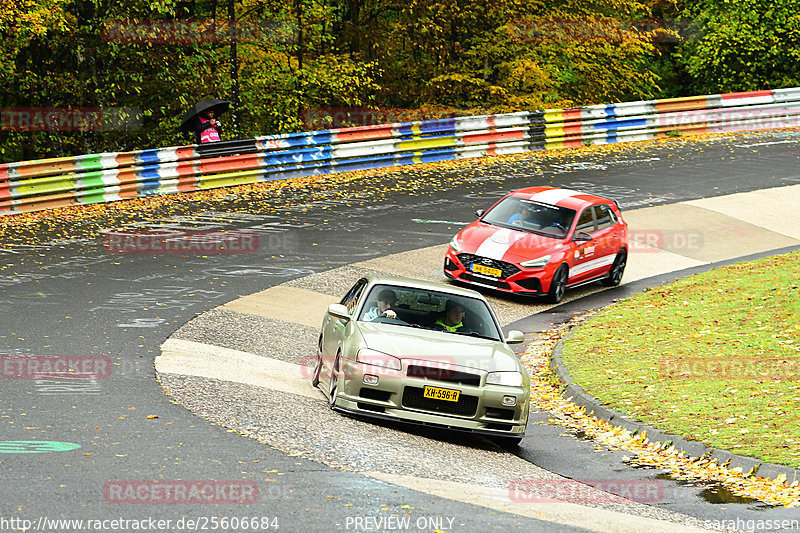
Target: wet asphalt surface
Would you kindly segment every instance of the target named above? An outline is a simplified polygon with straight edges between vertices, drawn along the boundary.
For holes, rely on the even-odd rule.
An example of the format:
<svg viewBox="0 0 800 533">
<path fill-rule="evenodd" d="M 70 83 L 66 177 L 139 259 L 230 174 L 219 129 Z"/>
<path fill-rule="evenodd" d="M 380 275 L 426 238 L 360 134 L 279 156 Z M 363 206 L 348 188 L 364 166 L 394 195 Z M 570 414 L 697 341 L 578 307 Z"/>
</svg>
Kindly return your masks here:
<svg viewBox="0 0 800 533">
<path fill-rule="evenodd" d="M 152 212 L 137 222 L 137 229 L 253 230 L 259 235 L 259 250 L 253 254 L 193 256 L 112 254 L 96 238 L 66 244 L 63 234 L 41 233 L 21 247 L 11 236 L 0 248 L 0 355 L 106 355 L 114 365 L 109 378 L 86 381 L 3 379 L 0 383 L 0 441 L 57 441 L 81 445 L 73 451 L 0 454 L 4 483 L 0 484 L 0 518 L 32 521 L 35 528 L 41 517 L 79 519 L 148 518 L 172 520 L 171 531 L 180 517 L 209 521 L 212 516 L 276 518 L 282 531 L 353 531 L 354 517 L 409 516 L 414 521 L 440 519 L 457 531 L 556 531 L 555 524 L 501 513 L 412 491 L 288 455 L 197 417 L 170 401 L 154 378 L 152 363 L 163 340 L 194 316 L 223 303 L 292 279 L 368 258 L 447 242 L 462 225 L 471 222 L 473 209 L 484 208 L 509 190 L 536 184 L 563 186 L 613 197 L 626 209 L 800 183 L 800 137 L 793 133 L 743 136 L 698 143 L 680 142 L 574 154 L 565 158 L 525 159 L 439 171 L 416 171 L 369 178 L 325 191 L 324 187 L 256 202 L 230 200 L 214 207 L 188 202 L 163 216 Z M 534 425 L 520 448 L 520 456 L 554 472 L 572 478 L 652 479 L 660 473 L 626 467 L 622 453 L 595 450 L 594 444 L 563 435 L 559 426 Z M 244 480 L 258 482 L 259 498 L 252 504 L 125 505 L 108 500 L 103 486 L 121 480 Z M 770 509 L 755 503 L 709 503 L 715 496 L 704 487 L 682 487 L 665 479 L 666 493 L 659 507 L 707 520 L 800 519 L 800 510 Z M 43 530 L 71 531 L 65 526 Z"/>
</svg>

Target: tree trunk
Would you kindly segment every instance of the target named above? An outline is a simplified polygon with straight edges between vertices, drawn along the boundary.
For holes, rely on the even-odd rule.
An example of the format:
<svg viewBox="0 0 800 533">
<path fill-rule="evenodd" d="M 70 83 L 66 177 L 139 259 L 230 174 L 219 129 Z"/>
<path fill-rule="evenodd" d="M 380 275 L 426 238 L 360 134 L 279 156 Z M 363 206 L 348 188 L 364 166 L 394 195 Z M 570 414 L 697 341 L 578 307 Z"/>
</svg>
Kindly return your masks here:
<svg viewBox="0 0 800 533">
<path fill-rule="evenodd" d="M 232 92 L 231 101 L 232 105 L 231 124 L 231 129 L 234 137 L 238 136 L 239 122 L 239 109 L 240 107 L 239 94 L 238 63 L 237 50 L 237 44 L 235 8 L 235 0 L 228 0 L 228 27 L 229 33 L 230 55 L 229 63 L 232 86 Z"/>
</svg>

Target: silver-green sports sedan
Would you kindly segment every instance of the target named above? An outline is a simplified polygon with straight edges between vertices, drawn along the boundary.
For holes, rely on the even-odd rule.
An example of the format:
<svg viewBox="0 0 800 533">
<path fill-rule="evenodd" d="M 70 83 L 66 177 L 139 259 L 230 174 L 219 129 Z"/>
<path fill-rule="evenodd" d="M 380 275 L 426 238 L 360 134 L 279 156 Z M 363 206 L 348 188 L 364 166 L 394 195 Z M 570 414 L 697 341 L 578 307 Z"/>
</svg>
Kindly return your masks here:
<svg viewBox="0 0 800 533">
<path fill-rule="evenodd" d="M 504 337 L 492 308 L 481 294 L 471 290 L 437 283 L 387 276 L 368 276 L 359 280 L 337 304 L 330 304 L 323 321 L 317 362 L 312 382 L 326 393 L 332 409 L 347 413 L 422 424 L 434 425 L 485 434 L 507 443 L 518 443 L 524 435 L 529 411 L 529 379 L 518 358 L 507 344 L 523 342 L 523 333 L 514 330 Z"/>
</svg>

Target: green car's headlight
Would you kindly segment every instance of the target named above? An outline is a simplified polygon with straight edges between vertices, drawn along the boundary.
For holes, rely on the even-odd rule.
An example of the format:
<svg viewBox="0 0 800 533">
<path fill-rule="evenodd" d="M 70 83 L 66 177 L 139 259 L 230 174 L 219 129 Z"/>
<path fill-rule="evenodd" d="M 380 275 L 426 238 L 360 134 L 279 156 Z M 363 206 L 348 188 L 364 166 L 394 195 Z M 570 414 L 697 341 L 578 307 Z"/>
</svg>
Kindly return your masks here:
<svg viewBox="0 0 800 533">
<path fill-rule="evenodd" d="M 365 348 L 358 351 L 356 359 L 358 362 L 396 370 L 401 370 L 401 360 L 388 354 Z"/>
<path fill-rule="evenodd" d="M 450 248 L 452 248 L 455 252 L 459 252 L 461 251 L 461 247 L 459 243 L 456 234 L 451 240 L 449 244 Z"/>
<path fill-rule="evenodd" d="M 542 268 L 546 266 L 550 261 L 551 257 L 550 255 L 546 255 L 538 258 L 526 261 L 520 263 L 520 265 L 526 268 Z"/>
<path fill-rule="evenodd" d="M 521 386 L 523 381 L 523 377 L 521 373 L 516 371 L 504 371 L 500 372 L 491 372 L 487 374 L 487 384 L 510 386 Z"/>
</svg>

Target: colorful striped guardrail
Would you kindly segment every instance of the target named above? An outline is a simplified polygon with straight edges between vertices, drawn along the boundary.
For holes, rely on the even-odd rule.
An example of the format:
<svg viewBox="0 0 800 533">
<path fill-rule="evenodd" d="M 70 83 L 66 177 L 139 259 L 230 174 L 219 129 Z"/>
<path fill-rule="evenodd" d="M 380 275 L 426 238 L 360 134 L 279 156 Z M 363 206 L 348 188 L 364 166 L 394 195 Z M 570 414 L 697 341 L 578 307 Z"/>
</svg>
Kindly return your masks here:
<svg viewBox="0 0 800 533">
<path fill-rule="evenodd" d="M 276 135 L 206 144 L 0 164 L 0 215 L 182 192 L 186 192 L 336 172 L 579 146 L 655 139 L 676 132 L 683 134 L 715 133 L 800 126 L 800 88 L 783 89 L 611 104 L 562 109 L 455 118 Z"/>
</svg>

